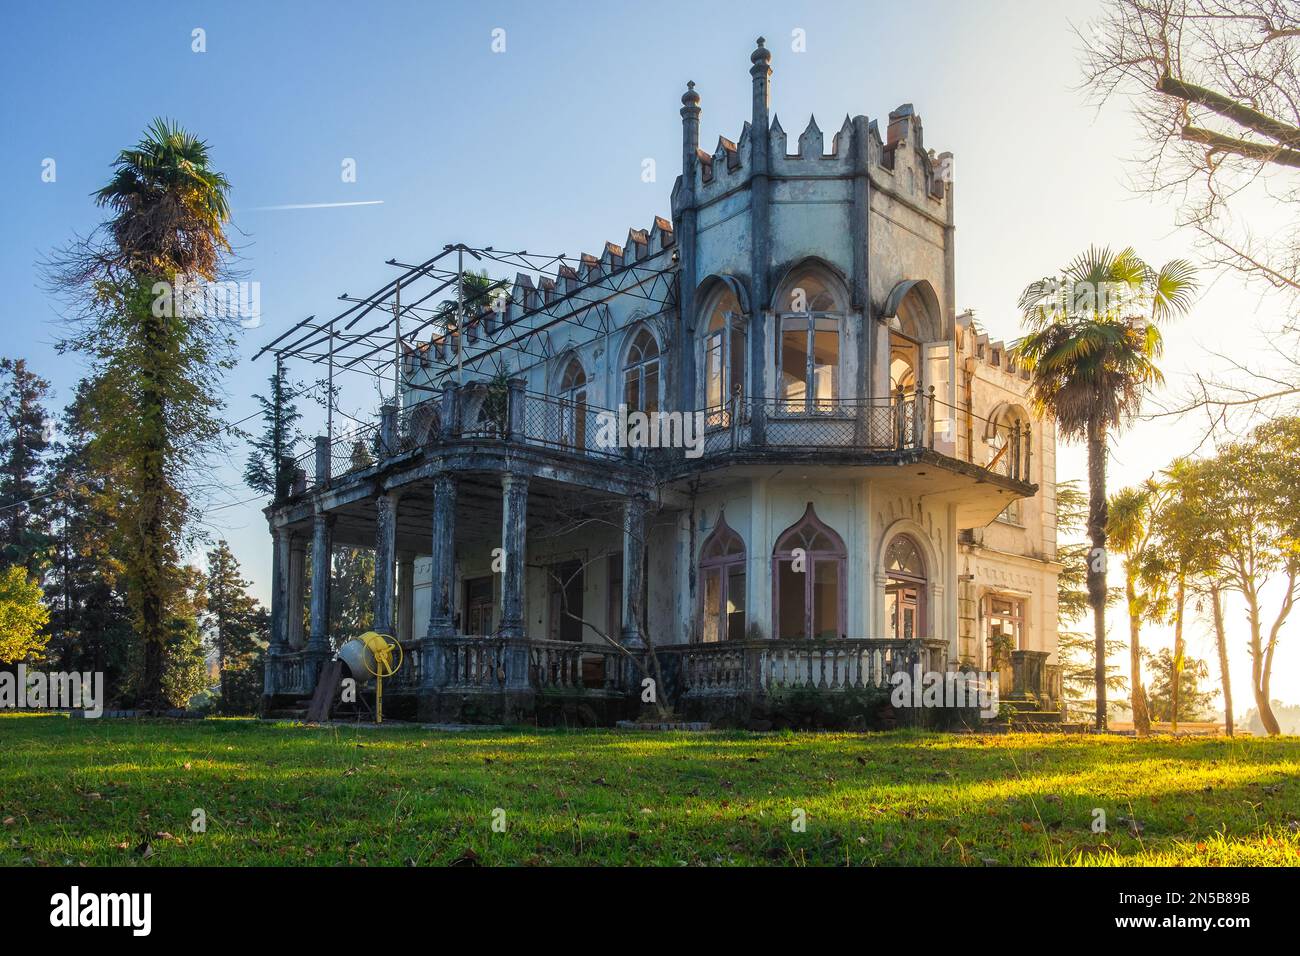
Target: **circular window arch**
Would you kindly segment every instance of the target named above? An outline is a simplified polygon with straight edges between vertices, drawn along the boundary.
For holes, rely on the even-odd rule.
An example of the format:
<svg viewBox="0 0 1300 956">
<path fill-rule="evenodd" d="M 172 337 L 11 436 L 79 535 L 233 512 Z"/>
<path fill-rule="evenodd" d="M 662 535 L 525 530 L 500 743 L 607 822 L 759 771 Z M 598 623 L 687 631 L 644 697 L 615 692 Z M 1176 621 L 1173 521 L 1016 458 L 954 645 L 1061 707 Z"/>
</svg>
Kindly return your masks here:
<svg viewBox="0 0 1300 956">
<path fill-rule="evenodd" d="M 824 639 L 845 637 L 845 572 L 847 550 L 841 537 L 817 517 L 813 505 L 810 501 L 803 516 L 779 536 L 772 556 L 774 636 L 785 639 Z"/>
</svg>

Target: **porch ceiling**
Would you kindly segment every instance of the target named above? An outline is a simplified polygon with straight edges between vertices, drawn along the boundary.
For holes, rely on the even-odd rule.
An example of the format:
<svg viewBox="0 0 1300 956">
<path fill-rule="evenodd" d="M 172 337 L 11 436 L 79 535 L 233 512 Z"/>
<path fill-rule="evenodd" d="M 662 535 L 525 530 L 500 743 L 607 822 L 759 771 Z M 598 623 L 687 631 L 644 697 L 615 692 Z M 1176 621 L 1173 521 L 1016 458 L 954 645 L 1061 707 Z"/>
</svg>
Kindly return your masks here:
<svg viewBox="0 0 1300 956">
<path fill-rule="evenodd" d="M 458 550 L 463 546 L 495 541 L 501 537 L 502 503 L 501 475 L 493 473 L 459 474 L 456 514 L 456 541 Z M 599 514 L 616 503 L 614 497 L 592 494 L 584 498 L 577 495 L 572 485 L 535 476 L 529 481 L 527 517 L 529 534 L 553 527 L 559 515 L 566 521 L 579 520 L 583 514 Z M 399 552 L 426 555 L 430 553 L 433 530 L 433 481 L 424 479 L 404 486 L 397 508 L 397 547 Z M 375 542 L 377 508 L 373 497 L 365 497 L 333 508 L 328 512 L 335 520 L 333 540 L 336 545 L 371 548 Z M 310 536 L 313 520 L 304 517 L 285 526 L 296 534 Z"/>
</svg>

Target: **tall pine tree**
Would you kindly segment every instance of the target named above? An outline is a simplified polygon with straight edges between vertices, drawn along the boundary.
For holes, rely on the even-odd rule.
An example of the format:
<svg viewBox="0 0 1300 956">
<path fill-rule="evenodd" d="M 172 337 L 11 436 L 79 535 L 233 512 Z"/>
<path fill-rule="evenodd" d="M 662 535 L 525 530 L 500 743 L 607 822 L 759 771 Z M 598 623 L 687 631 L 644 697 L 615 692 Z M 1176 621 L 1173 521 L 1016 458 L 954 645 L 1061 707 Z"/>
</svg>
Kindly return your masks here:
<svg viewBox="0 0 1300 956">
<path fill-rule="evenodd" d="M 121 516 L 113 489 L 121 479 L 117 471 L 91 468 L 87 448 L 92 436 L 87 419 L 89 383 L 82 380 L 72 402 L 65 408 L 45 479 L 50 503 L 51 563 L 46 575 L 46 595 L 52 612 L 50 656 L 65 670 L 103 672 L 112 699 L 129 695 L 134 675 L 130 672 L 134 634 L 125 592 L 124 570 L 117 531 Z"/>
<path fill-rule="evenodd" d="M 219 671 L 221 712 L 231 714 L 248 714 L 256 712 L 261 696 L 261 655 L 267 644 L 268 612 L 247 592 L 252 583 L 242 577 L 239 563 L 223 539 L 208 553 L 207 606 L 204 622 L 207 640 L 216 657 Z"/>
<path fill-rule="evenodd" d="M 262 435 L 251 442 L 251 448 L 244 474 L 245 483 L 254 491 L 270 495 L 277 501 L 287 496 L 291 490 L 293 479 L 293 460 L 301 439 L 297 424 L 301 417 L 293 398 L 294 392 L 287 379 L 283 364 L 277 363 L 276 371 L 269 379 L 269 395 L 253 395 L 259 405 L 264 428 Z"/>
<path fill-rule="evenodd" d="M 29 370 L 24 359 L 1 358 L 0 363 L 0 566 L 22 565 L 32 577 L 39 577 L 48 555 L 49 542 L 45 519 L 50 499 L 41 493 L 45 467 L 45 454 L 49 445 L 48 414 L 44 404 L 49 394 L 49 383 Z"/>
</svg>

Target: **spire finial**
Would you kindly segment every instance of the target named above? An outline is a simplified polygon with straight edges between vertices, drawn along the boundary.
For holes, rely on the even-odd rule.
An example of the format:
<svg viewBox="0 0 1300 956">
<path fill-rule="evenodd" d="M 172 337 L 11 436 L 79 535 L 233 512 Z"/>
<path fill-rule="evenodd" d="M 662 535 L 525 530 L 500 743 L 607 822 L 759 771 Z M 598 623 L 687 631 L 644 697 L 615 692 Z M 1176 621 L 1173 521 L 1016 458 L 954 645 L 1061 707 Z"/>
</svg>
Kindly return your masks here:
<svg viewBox="0 0 1300 956">
<path fill-rule="evenodd" d="M 700 101 L 700 95 L 695 90 L 695 85 L 694 81 L 688 81 L 687 86 L 687 91 L 681 96 L 681 101 L 684 107 L 689 108 L 698 108 Z"/>
<path fill-rule="evenodd" d="M 764 67 L 770 64 L 771 60 L 771 53 L 765 46 L 765 39 L 761 36 L 756 39 L 756 48 L 751 55 L 751 62 L 756 66 L 760 66 Z"/>
</svg>

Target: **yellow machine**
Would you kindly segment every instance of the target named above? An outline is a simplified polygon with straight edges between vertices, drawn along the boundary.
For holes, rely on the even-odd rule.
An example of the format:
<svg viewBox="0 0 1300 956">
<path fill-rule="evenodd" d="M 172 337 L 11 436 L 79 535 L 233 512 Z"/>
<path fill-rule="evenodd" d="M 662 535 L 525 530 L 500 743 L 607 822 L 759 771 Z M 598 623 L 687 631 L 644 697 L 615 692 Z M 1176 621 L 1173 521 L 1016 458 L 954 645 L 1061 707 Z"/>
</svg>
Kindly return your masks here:
<svg viewBox="0 0 1300 956">
<path fill-rule="evenodd" d="M 382 679 L 395 675 L 401 668 L 403 661 L 403 651 L 400 644 L 394 638 L 371 630 L 353 640 L 349 641 L 339 649 L 339 658 L 345 662 L 355 677 L 361 669 L 376 679 L 376 723 L 382 723 Z"/>
</svg>

